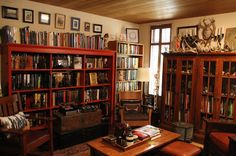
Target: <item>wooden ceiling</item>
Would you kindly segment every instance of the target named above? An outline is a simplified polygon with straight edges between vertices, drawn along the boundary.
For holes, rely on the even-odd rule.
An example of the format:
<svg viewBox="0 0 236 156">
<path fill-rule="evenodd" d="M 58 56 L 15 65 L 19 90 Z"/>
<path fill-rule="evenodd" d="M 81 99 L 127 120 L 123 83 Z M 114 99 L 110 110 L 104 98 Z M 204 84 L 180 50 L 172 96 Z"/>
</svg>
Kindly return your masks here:
<svg viewBox="0 0 236 156">
<path fill-rule="evenodd" d="M 145 23 L 184 18 L 202 16 L 217 14 L 223 13 L 236 12 L 236 0 L 30 0 L 38 2 L 52 5 L 71 9 L 99 15 L 113 18 L 140 24 Z"/>
</svg>

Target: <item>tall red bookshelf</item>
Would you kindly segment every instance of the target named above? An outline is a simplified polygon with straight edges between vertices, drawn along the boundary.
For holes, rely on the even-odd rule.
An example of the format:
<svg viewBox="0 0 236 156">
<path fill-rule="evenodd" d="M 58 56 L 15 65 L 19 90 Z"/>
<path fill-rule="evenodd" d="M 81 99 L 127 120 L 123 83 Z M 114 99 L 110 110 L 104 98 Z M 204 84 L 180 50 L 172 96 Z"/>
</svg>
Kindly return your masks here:
<svg viewBox="0 0 236 156">
<path fill-rule="evenodd" d="M 114 52 L 110 50 L 98 50 L 74 48 L 57 47 L 49 46 L 42 46 L 18 44 L 7 44 L 1 46 L 2 88 L 4 95 L 10 95 L 16 93 L 20 93 L 22 104 L 23 102 L 24 112 L 29 114 L 41 116 L 48 115 L 52 115 L 53 110 L 58 108 L 60 104 L 67 104 L 73 102 L 73 104 L 80 106 L 89 106 L 95 108 L 99 108 L 101 104 L 107 104 L 109 109 L 104 115 L 109 118 L 110 123 L 112 124 L 114 120 L 114 110 L 115 74 L 115 61 L 116 57 Z M 31 123 L 32 127 L 40 125 L 42 123 Z"/>
</svg>

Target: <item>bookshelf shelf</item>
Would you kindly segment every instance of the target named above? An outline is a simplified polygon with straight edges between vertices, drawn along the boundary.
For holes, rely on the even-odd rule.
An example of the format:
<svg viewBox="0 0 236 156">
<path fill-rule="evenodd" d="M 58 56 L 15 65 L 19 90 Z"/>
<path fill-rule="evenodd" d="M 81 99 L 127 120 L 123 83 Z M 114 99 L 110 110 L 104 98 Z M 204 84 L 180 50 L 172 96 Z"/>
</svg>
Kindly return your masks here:
<svg viewBox="0 0 236 156">
<path fill-rule="evenodd" d="M 114 105 L 115 97 L 114 99 L 115 89 L 115 52 L 110 50 L 97 50 L 93 49 L 71 48 L 47 46 L 41 46 L 21 44 L 8 44 L 4 45 L 1 45 L 2 61 L 2 72 L 5 73 L 2 78 L 2 83 L 3 93 L 10 95 L 16 93 L 20 93 L 24 111 L 27 115 L 40 116 L 44 116 L 48 115 L 52 116 L 54 110 L 60 107 L 58 105 L 72 103 L 79 106 L 88 105 L 96 105 L 97 108 L 106 101 L 110 106 L 109 113 L 105 112 L 108 116 L 110 123 L 114 123 Z M 35 122 L 32 121 L 32 127 L 35 127 Z M 97 77 L 93 77 L 94 74 Z"/>
</svg>

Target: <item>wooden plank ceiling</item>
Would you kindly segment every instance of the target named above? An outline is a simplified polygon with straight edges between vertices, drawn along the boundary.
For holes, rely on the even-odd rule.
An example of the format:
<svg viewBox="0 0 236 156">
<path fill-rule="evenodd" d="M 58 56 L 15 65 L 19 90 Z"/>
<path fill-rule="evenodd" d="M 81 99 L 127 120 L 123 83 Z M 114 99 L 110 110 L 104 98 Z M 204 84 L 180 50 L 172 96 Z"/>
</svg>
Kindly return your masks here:
<svg viewBox="0 0 236 156">
<path fill-rule="evenodd" d="M 167 20 L 184 18 L 202 16 L 217 14 L 223 13 L 236 12 L 236 0 L 30 0 L 38 2 L 52 5 L 71 9 L 99 15 L 113 18 L 140 24 L 150 22 L 155 22 Z"/>
</svg>

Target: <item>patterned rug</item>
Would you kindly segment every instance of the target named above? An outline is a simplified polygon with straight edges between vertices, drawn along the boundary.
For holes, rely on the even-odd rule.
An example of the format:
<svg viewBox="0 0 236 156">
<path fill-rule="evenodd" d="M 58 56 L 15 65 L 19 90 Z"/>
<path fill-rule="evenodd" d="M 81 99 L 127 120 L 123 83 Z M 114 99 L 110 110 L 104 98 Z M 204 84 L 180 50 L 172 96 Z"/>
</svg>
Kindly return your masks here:
<svg viewBox="0 0 236 156">
<path fill-rule="evenodd" d="M 76 145 L 66 148 L 58 150 L 57 149 L 54 153 L 54 156 L 90 156 L 90 149 L 88 145 L 86 144 L 79 144 L 77 145 Z"/>
</svg>

